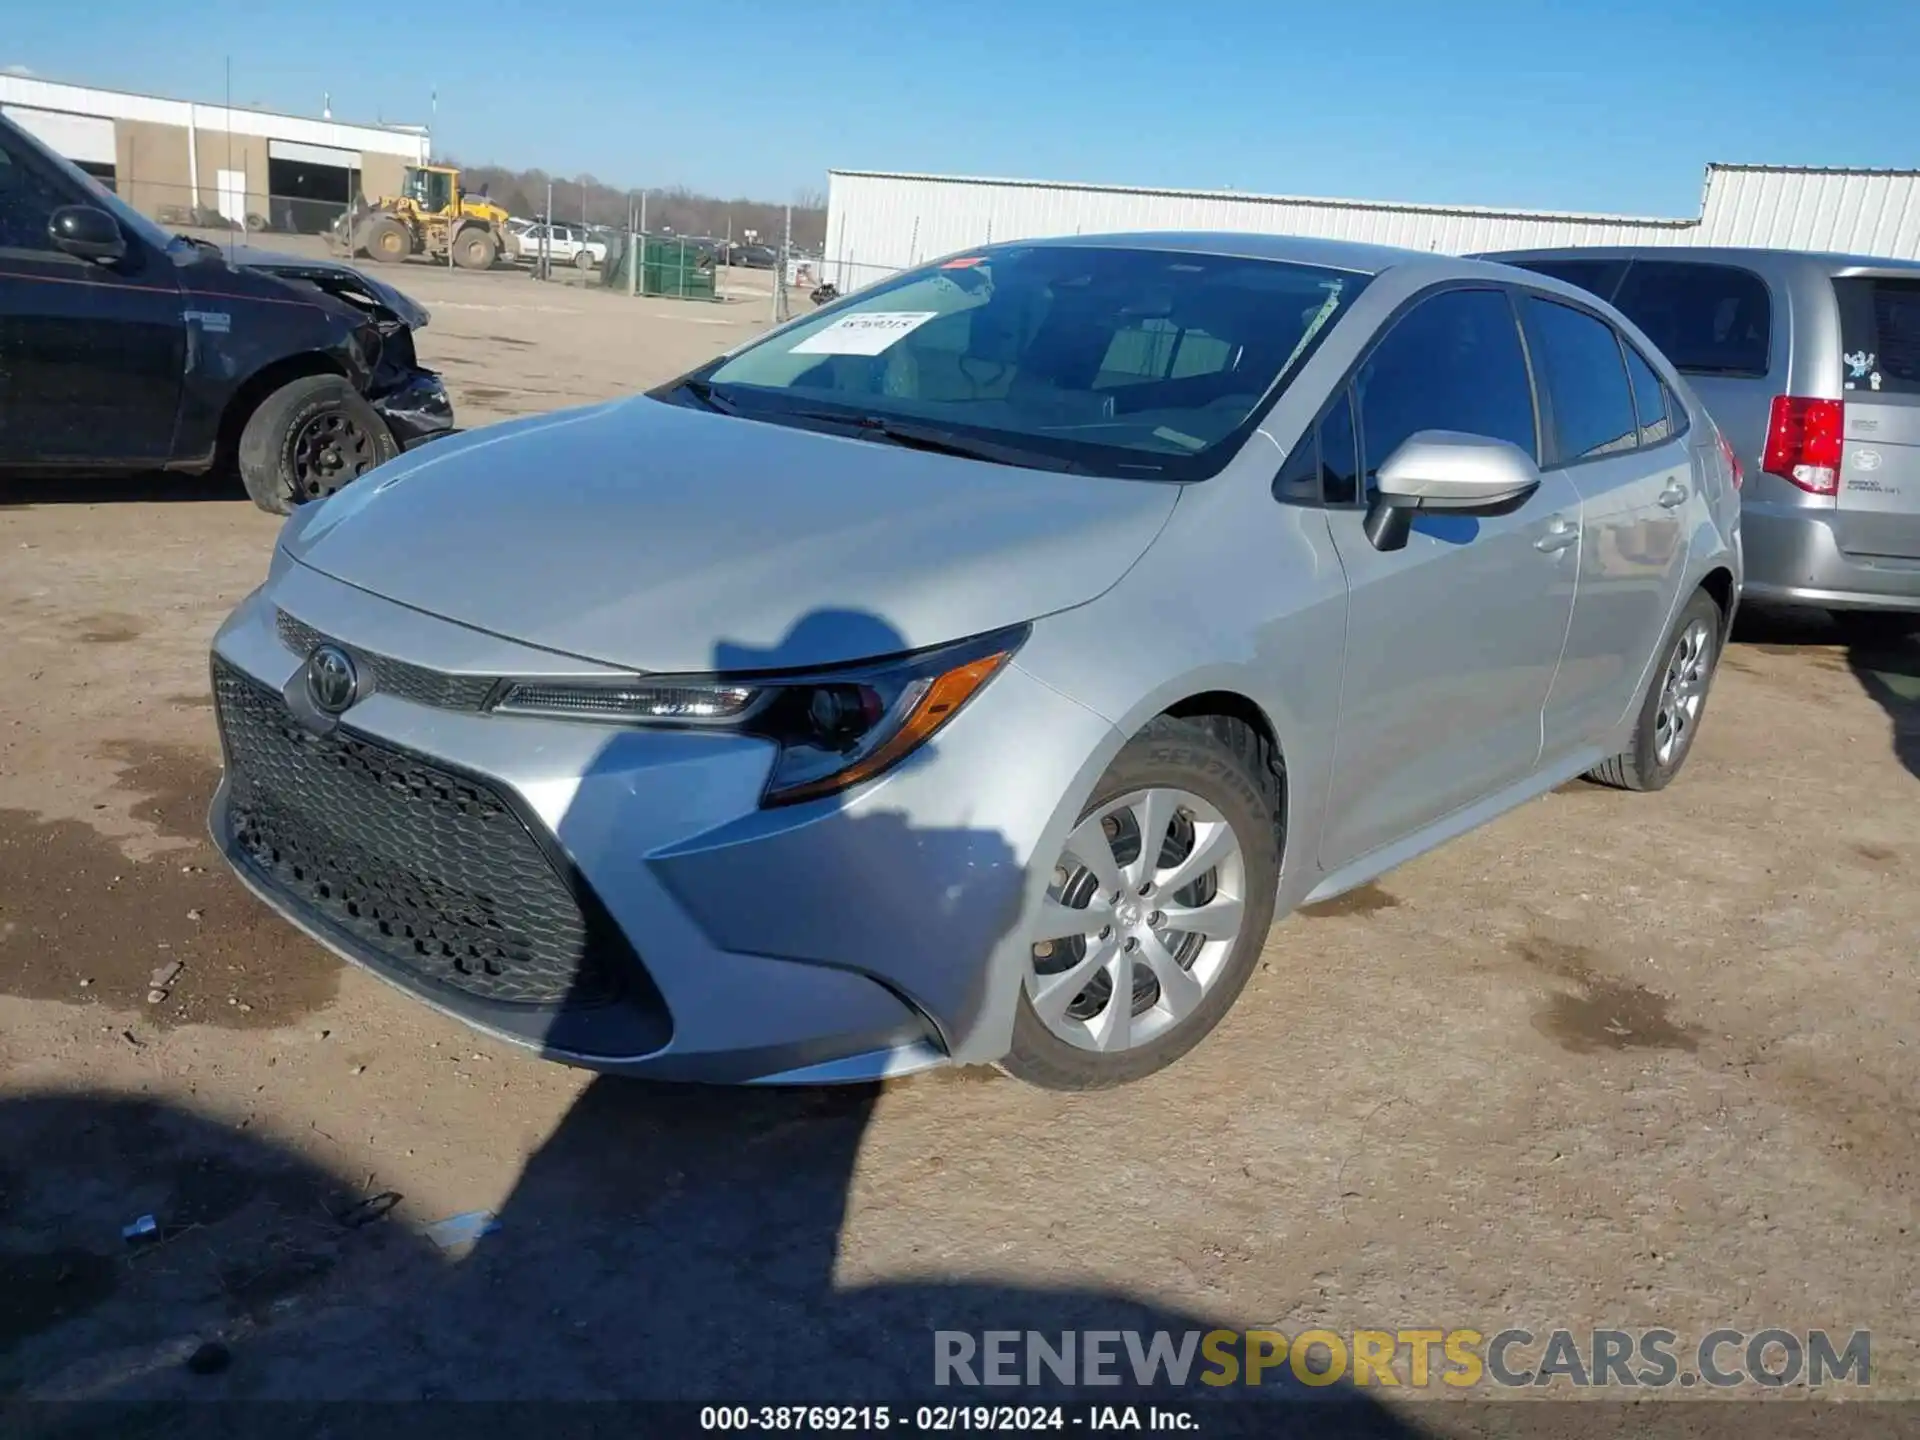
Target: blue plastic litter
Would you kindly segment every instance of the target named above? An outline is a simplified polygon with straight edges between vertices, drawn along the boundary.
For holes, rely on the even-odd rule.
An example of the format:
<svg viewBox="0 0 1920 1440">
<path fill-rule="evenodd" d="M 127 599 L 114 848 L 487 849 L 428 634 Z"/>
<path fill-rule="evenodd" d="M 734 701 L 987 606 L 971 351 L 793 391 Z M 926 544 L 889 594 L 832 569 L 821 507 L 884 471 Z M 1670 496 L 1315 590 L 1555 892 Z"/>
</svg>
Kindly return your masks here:
<svg viewBox="0 0 1920 1440">
<path fill-rule="evenodd" d="M 496 1214 L 487 1210 L 477 1210 L 452 1216 L 426 1226 L 423 1233 L 439 1248 L 448 1250 L 472 1243 L 495 1232 L 500 1226 Z"/>
</svg>

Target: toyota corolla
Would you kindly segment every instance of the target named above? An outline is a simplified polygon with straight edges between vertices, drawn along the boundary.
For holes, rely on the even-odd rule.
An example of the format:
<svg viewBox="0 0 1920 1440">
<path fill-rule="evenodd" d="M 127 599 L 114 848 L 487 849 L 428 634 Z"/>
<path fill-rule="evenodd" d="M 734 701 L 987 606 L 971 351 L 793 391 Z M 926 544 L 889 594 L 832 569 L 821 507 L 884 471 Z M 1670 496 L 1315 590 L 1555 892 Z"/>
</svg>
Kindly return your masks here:
<svg viewBox="0 0 1920 1440">
<path fill-rule="evenodd" d="M 1741 586 L 1736 477 L 1724 442 L 1681 378 L 1619 313 L 1570 285 L 1488 262 L 1274 237 L 1149 235 L 993 245 L 902 274 L 813 313 L 647 395 L 489 428 L 393 461 L 286 523 L 265 582 L 220 629 L 211 664 L 227 767 L 211 829 L 244 883 L 318 941 L 476 1027 L 575 1064 L 660 1077 L 789 1083 L 863 1080 L 941 1064 L 993 1062 L 1034 1083 L 1074 1089 L 1131 1081 L 1173 1062 L 1221 1022 L 1249 979 L 1276 913 L 1336 895 L 1574 776 L 1657 791 L 1688 757 Z"/>
</svg>

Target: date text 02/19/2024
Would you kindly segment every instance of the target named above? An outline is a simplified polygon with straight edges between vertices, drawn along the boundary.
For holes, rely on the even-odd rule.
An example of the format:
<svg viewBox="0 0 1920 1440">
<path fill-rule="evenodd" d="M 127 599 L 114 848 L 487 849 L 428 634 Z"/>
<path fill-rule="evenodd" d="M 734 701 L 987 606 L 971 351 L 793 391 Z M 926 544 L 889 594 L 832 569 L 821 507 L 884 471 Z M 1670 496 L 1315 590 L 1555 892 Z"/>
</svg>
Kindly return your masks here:
<svg viewBox="0 0 1920 1440">
<path fill-rule="evenodd" d="M 909 1408 L 884 1405 L 814 1405 L 702 1406 L 699 1418 L 700 1430 L 719 1433 L 873 1433 L 897 1430 L 906 1434 L 1140 1431 L 1169 1433 L 1198 1431 L 1198 1419 L 1189 1411 L 1176 1407 L 1111 1404 L 1078 1406 L 933 1404 Z"/>
</svg>

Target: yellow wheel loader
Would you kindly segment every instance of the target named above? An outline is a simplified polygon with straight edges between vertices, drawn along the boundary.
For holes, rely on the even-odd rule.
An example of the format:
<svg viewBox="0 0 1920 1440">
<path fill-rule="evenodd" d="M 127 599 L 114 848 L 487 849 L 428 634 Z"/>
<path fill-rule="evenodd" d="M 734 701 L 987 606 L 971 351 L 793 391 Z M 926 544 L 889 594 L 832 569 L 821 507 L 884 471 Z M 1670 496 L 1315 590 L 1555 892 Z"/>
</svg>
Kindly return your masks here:
<svg viewBox="0 0 1920 1440">
<path fill-rule="evenodd" d="M 482 196 L 468 195 L 460 185 L 460 170 L 449 165 L 408 166 L 401 195 L 356 205 L 343 215 L 328 234 L 329 249 L 355 257 L 364 256 L 380 262 L 397 263 L 416 255 L 470 269 L 485 270 L 501 258 L 512 259 L 517 253 L 516 241 L 506 228 L 507 211 Z"/>
</svg>

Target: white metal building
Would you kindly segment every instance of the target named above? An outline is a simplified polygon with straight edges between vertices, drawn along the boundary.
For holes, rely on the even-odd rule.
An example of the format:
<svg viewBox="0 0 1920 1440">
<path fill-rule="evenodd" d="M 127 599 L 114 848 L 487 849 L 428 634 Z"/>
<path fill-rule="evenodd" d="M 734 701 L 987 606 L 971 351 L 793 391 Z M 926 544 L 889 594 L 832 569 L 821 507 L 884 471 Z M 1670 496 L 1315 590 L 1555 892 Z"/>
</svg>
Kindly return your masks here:
<svg viewBox="0 0 1920 1440">
<path fill-rule="evenodd" d="M 1455 253 L 1523 247 L 1622 244 L 1763 246 L 1920 259 L 1920 171 L 1855 170 L 1709 164 L 1701 214 L 1693 220 L 1259 195 L 1221 191 L 1175 190 L 839 170 L 830 172 L 825 273 L 844 291 L 945 253 L 988 242 L 1085 233 L 1154 230 L 1217 230 L 1308 235 Z"/>
<path fill-rule="evenodd" d="M 86 87 L 0 73 L 0 112 L 148 213 L 214 211 L 236 226 L 258 220 L 274 228 L 316 228 L 360 191 L 369 195 L 394 193 L 405 167 L 428 159 L 429 137 L 420 127 L 369 126 Z"/>
</svg>

